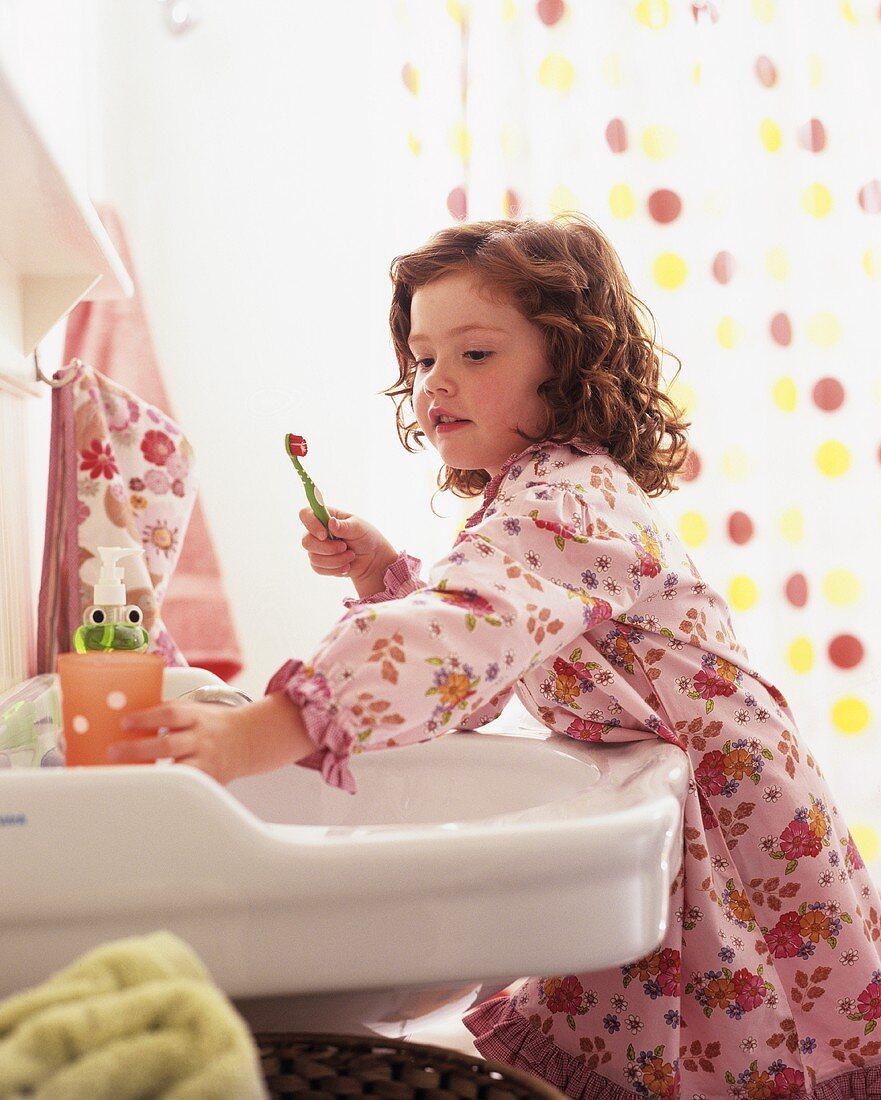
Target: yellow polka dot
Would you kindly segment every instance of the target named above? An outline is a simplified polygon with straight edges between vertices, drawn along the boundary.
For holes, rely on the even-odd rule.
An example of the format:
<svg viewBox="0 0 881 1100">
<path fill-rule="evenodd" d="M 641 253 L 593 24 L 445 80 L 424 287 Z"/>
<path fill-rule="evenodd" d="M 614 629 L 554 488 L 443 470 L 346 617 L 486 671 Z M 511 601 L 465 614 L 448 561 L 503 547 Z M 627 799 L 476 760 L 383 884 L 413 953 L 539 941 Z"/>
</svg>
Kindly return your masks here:
<svg viewBox="0 0 881 1100">
<path fill-rule="evenodd" d="M 407 63 L 402 70 L 402 78 L 405 86 L 409 92 L 415 96 L 419 94 L 421 82 L 420 72 L 417 68 Z"/>
<path fill-rule="evenodd" d="M 783 411 L 789 413 L 793 412 L 797 405 L 797 390 L 794 381 L 791 377 L 785 376 L 778 379 L 772 387 L 772 398 L 775 405 Z"/>
<path fill-rule="evenodd" d="M 828 477 L 838 477 L 843 475 L 848 469 L 851 463 L 851 458 L 849 450 L 846 445 L 837 440 L 827 440 L 817 449 L 816 458 L 816 464 L 821 473 Z"/>
<path fill-rule="evenodd" d="M 759 597 L 758 589 L 753 579 L 745 575 L 738 575 L 731 579 L 728 590 L 729 596 L 729 602 L 734 609 L 740 611 L 750 610 L 758 601 Z"/>
<path fill-rule="evenodd" d="M 856 603 L 861 596 L 861 585 L 859 579 L 851 570 L 845 569 L 830 570 L 825 576 L 822 583 L 822 591 L 828 602 L 837 606 L 844 606 Z"/>
<path fill-rule="evenodd" d="M 718 218 L 724 217 L 728 214 L 730 202 L 728 194 L 717 191 L 711 191 L 704 196 L 703 203 L 703 210 L 706 215 Z"/>
<path fill-rule="evenodd" d="M 655 125 L 646 128 L 642 135 L 642 148 L 646 156 L 654 160 L 660 160 L 668 158 L 675 154 L 678 149 L 678 139 L 674 130 L 670 127 L 663 125 Z"/>
<path fill-rule="evenodd" d="M 623 81 L 620 61 L 619 56 L 615 53 L 611 53 L 603 59 L 600 70 L 603 77 L 610 87 L 616 88 L 621 86 Z"/>
<path fill-rule="evenodd" d="M 722 348 L 729 349 L 733 349 L 737 344 L 741 342 L 745 335 L 745 330 L 733 317 L 727 316 L 722 318 L 717 326 L 716 334 L 717 341 Z"/>
<path fill-rule="evenodd" d="M 500 133 L 500 146 L 504 155 L 509 158 L 517 158 L 522 156 L 525 151 L 525 144 L 522 130 L 518 125 L 512 124 L 503 127 Z"/>
<path fill-rule="evenodd" d="M 863 732 L 868 724 L 870 717 L 869 708 L 862 699 L 852 696 L 847 696 L 839 699 L 832 708 L 832 722 L 836 729 L 845 734 L 854 734 Z"/>
<path fill-rule="evenodd" d="M 513 0 L 503 0 L 502 9 L 502 18 L 504 22 L 510 22 L 514 20 L 518 13 L 517 7 Z"/>
<path fill-rule="evenodd" d="M 447 0 L 446 10 L 448 15 L 456 22 L 462 25 L 470 18 L 470 4 L 464 0 Z"/>
<path fill-rule="evenodd" d="M 664 29 L 669 20 L 669 0 L 639 0 L 634 9 L 635 18 L 641 24 L 652 30 Z"/>
<path fill-rule="evenodd" d="M 806 328 L 808 339 L 819 347 L 830 347 L 837 343 L 841 335 L 841 328 L 840 323 L 834 314 L 826 312 L 820 312 L 812 316 L 808 321 Z"/>
<path fill-rule="evenodd" d="M 867 276 L 872 279 L 877 279 L 881 278 L 881 248 L 875 247 L 871 247 L 863 254 L 862 265 Z"/>
<path fill-rule="evenodd" d="M 802 541 L 804 537 L 804 518 L 801 509 L 795 507 L 791 507 L 783 512 L 780 518 L 780 527 L 781 533 L 786 540 L 794 543 Z"/>
<path fill-rule="evenodd" d="M 683 416 L 687 419 L 693 416 L 698 404 L 697 394 L 692 386 L 674 379 L 666 389 L 667 394 L 672 402 L 683 412 Z"/>
<path fill-rule="evenodd" d="M 843 19 L 852 26 L 857 26 L 859 23 L 859 17 L 854 11 L 851 3 L 847 0 L 840 0 L 839 6 L 839 10 Z"/>
<path fill-rule="evenodd" d="M 722 468 L 724 476 L 731 480 L 744 480 L 750 472 L 751 465 L 749 456 L 742 448 L 735 446 L 726 449 L 722 457 Z"/>
<path fill-rule="evenodd" d="M 700 63 L 698 63 L 693 67 L 691 77 L 692 81 L 695 86 L 701 86 L 702 71 Z"/>
<path fill-rule="evenodd" d="M 802 207 L 807 214 L 816 217 L 826 217 L 832 209 L 832 197 L 827 187 L 820 183 L 812 183 L 802 194 Z"/>
<path fill-rule="evenodd" d="M 574 78 L 574 67 L 567 57 L 557 54 L 552 54 L 545 57 L 540 64 L 538 74 L 539 81 L 543 87 L 558 93 L 566 93 L 571 89 Z"/>
<path fill-rule="evenodd" d="M 459 123 L 452 127 L 449 133 L 449 140 L 450 146 L 455 155 L 464 162 L 467 162 L 470 158 L 472 146 L 472 136 L 470 130 L 463 124 Z"/>
<path fill-rule="evenodd" d="M 775 246 L 767 253 L 765 266 L 768 275 L 776 281 L 783 282 L 788 278 L 789 272 L 789 263 L 786 250 L 779 246 Z"/>
<path fill-rule="evenodd" d="M 414 156 L 419 156 L 421 149 L 421 142 L 412 130 L 409 130 L 407 134 L 407 144 L 410 151 Z"/>
<path fill-rule="evenodd" d="M 631 188 L 626 184 L 620 183 L 613 186 L 609 195 L 609 204 L 612 215 L 621 220 L 632 217 L 636 209 L 636 203 Z"/>
<path fill-rule="evenodd" d="M 680 517 L 679 529 L 682 540 L 687 546 L 692 548 L 697 547 L 704 543 L 708 536 L 708 526 L 703 514 L 696 512 L 687 512 Z"/>
<path fill-rule="evenodd" d="M 879 840 L 877 830 L 871 825 L 857 822 L 850 825 L 849 831 L 864 863 L 870 863 L 876 858 L 879 848 Z"/>
<path fill-rule="evenodd" d="M 751 5 L 752 15 L 759 21 L 763 23 L 767 23 L 771 22 L 774 16 L 774 0 L 752 0 Z"/>
<path fill-rule="evenodd" d="M 779 126 L 771 120 L 765 118 L 760 125 L 759 134 L 761 142 L 765 149 L 769 152 L 775 153 L 782 147 L 782 133 Z"/>
<path fill-rule="evenodd" d="M 816 54 L 811 54 L 808 58 L 808 80 L 810 88 L 817 88 L 823 83 L 823 64 L 821 58 Z"/>
<path fill-rule="evenodd" d="M 549 197 L 549 207 L 554 214 L 577 211 L 580 207 L 578 198 L 572 190 L 564 185 L 561 184 L 556 186 Z"/>
<path fill-rule="evenodd" d="M 653 277 L 659 286 L 665 289 L 676 289 L 683 284 L 687 276 L 687 266 L 682 257 L 674 253 L 664 253 L 657 257 L 652 268 Z"/>
<path fill-rule="evenodd" d="M 809 639 L 805 637 L 800 637 L 793 640 L 787 651 L 787 659 L 790 666 L 794 671 L 802 674 L 808 672 L 813 667 L 814 659 L 814 652 L 813 647 Z"/>
</svg>

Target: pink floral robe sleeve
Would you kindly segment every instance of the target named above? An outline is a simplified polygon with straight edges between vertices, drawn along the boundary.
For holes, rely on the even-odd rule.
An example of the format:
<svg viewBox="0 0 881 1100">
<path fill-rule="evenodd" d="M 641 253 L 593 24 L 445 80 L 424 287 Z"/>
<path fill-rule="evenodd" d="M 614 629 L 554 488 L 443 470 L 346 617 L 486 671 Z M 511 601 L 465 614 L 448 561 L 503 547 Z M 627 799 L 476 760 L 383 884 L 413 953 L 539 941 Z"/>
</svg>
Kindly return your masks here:
<svg viewBox="0 0 881 1100">
<path fill-rule="evenodd" d="M 402 555 L 385 591 L 367 600 L 352 600 L 350 610 L 323 642 L 309 664 L 289 660 L 271 679 L 266 693 L 282 690 L 302 708 L 304 721 L 317 750 L 299 763 L 320 770 L 326 781 L 354 794 L 356 785 L 346 762 L 353 753 L 429 740 L 455 728 L 481 726 L 497 717 L 519 678 L 602 621 L 626 612 L 633 600 L 633 589 L 625 582 L 605 599 L 593 595 L 560 563 L 560 577 L 541 575 L 536 562 L 563 562 L 567 550 L 602 536 L 604 553 L 617 556 L 613 571 L 626 582 L 633 558 L 633 546 L 622 535 L 590 525 L 583 499 L 558 486 L 520 483 L 504 498 L 505 510 L 488 509 L 480 521 L 461 533 L 452 551 L 431 568 L 427 585 L 419 587 L 417 560 Z"/>
</svg>

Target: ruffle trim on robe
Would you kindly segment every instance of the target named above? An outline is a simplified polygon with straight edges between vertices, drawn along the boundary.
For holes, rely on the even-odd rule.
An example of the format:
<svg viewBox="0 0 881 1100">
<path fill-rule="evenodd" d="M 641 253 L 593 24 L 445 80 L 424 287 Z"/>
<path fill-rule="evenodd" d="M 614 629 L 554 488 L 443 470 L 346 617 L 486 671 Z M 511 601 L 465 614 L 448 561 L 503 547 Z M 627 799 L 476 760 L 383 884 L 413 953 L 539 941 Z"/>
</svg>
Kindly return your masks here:
<svg viewBox="0 0 881 1100">
<path fill-rule="evenodd" d="M 516 1011 L 512 997 L 500 996 L 482 1003 L 463 1017 L 463 1023 L 474 1036 L 474 1044 L 482 1056 L 510 1065 L 536 1075 L 576 1100 L 638 1100 L 638 1094 L 624 1088 L 586 1068 L 584 1063 L 558 1047 L 549 1036 L 543 1034 Z M 852 1070 L 816 1084 L 812 1092 L 787 1093 L 788 1100 L 878 1100 L 881 1096 L 881 1064 Z"/>
<path fill-rule="evenodd" d="M 336 718 L 336 710 L 326 678 L 319 672 L 308 670 L 301 660 L 289 660 L 273 675 L 266 688 L 266 695 L 282 690 L 300 708 L 306 730 L 317 750 L 296 762 L 300 766 L 319 770 L 328 784 L 355 795 L 357 788 L 348 763 L 354 736 L 340 725 Z"/>
<path fill-rule="evenodd" d="M 424 587 L 424 583 L 419 577 L 422 562 L 403 551 L 389 567 L 384 574 L 384 590 L 367 597 L 348 597 L 343 600 L 344 606 L 348 609 L 366 604 L 378 603 L 401 598 Z"/>
<path fill-rule="evenodd" d="M 623 1088 L 587 1068 L 584 1063 L 558 1047 L 549 1036 L 543 1034 L 515 1010 L 512 997 L 502 996 L 485 1002 L 463 1017 L 463 1022 L 475 1037 L 474 1044 L 483 1057 L 514 1066 L 538 1077 L 577 1100 L 640 1100 L 637 1093 Z"/>
</svg>

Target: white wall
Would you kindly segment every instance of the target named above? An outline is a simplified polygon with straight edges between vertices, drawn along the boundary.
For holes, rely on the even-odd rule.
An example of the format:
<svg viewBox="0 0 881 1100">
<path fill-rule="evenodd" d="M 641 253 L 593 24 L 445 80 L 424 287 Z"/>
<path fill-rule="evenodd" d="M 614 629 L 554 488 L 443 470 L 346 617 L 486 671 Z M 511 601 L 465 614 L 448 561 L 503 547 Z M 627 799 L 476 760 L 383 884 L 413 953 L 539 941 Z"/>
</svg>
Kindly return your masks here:
<svg viewBox="0 0 881 1100">
<path fill-rule="evenodd" d="M 439 461 L 435 455 L 409 457 L 396 440 L 391 399 L 376 394 L 395 377 L 387 325 L 390 258 L 422 241 L 434 227 L 403 220 L 394 183 L 401 130 L 386 123 L 401 80 L 387 40 L 390 6 L 383 0 L 311 6 L 282 0 L 202 2 L 200 25 L 179 37 L 166 31 L 156 5 L 128 0 L 95 0 L 97 77 L 92 126 L 101 138 L 92 199 L 115 202 L 127 230 L 175 414 L 195 446 L 204 506 L 217 545 L 248 665 L 236 683 L 251 694 L 261 693 L 270 674 L 290 655 L 307 659 L 340 616 L 349 581 L 319 578 L 308 569 L 297 513 L 306 500 L 282 446 L 289 430 L 308 438 L 308 468 L 330 503 L 362 514 L 383 529 L 392 542 L 431 561 L 444 551 L 468 506 L 439 498 L 438 509 L 456 517 L 445 523 L 431 515 L 429 502 Z"/>
<path fill-rule="evenodd" d="M 15 84 L 28 109 L 73 186 L 86 195 L 92 186 L 100 186 L 101 159 L 95 155 L 94 135 L 90 127 L 94 40 L 92 0 L 0 0 L 0 63 Z M 49 454 L 50 392 L 47 386 L 39 398 L 24 398 L 20 403 L 26 441 L 25 472 L 28 490 L 29 530 L 22 535 L 28 539 L 33 604 L 36 609 L 41 569 Z M 65 323 L 61 322 L 45 337 L 40 349 L 43 371 L 49 376 L 61 363 Z M 20 476 L 21 471 L 4 471 L 4 476 Z"/>
</svg>

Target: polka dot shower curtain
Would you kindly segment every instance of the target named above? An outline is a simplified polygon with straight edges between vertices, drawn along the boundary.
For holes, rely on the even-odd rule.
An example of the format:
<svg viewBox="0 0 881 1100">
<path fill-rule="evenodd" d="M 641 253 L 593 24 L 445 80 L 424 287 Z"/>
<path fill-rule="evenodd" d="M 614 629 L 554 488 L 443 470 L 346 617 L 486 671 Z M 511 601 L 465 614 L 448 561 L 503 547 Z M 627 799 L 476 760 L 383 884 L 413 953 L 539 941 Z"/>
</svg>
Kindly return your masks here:
<svg viewBox="0 0 881 1100">
<path fill-rule="evenodd" d="M 388 8 L 401 70 L 396 103 L 402 162 L 396 184 L 416 242 L 450 221 L 580 210 L 596 221 L 615 243 L 638 295 L 653 310 L 661 342 L 682 360 L 664 368 L 673 394 L 693 422 L 691 455 L 677 492 L 660 501 L 706 576 L 728 599 L 752 663 L 781 688 L 838 795 L 864 859 L 881 878 L 881 452 L 881 114 L 881 8 L 876 0 L 701 0 L 472 0 L 396 0 Z M 741 733 L 748 738 L 754 715 L 744 707 Z M 756 798 L 774 798 L 774 792 L 757 787 Z"/>
</svg>

